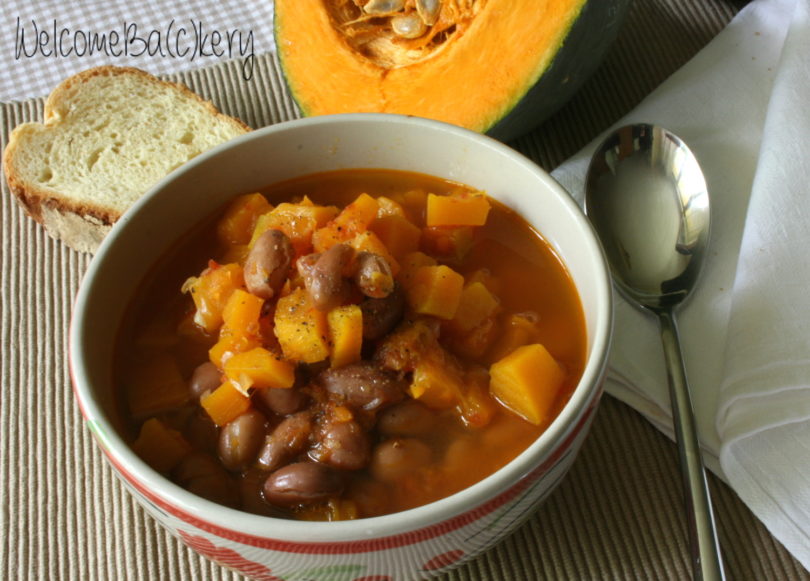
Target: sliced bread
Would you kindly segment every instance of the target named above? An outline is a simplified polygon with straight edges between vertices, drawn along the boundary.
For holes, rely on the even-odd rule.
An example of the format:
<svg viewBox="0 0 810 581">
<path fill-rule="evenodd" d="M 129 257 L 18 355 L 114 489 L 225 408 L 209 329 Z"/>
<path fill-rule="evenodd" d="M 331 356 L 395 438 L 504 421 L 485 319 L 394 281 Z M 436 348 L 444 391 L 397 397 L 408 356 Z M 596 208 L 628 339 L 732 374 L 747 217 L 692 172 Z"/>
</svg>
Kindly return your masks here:
<svg viewBox="0 0 810 581">
<path fill-rule="evenodd" d="M 44 106 L 44 123 L 24 123 L 13 129 L 3 156 L 3 168 L 10 190 L 32 218 L 43 225 L 49 234 L 80 252 L 94 252 L 114 223 L 139 197 L 171 171 L 197 155 L 251 129 L 239 120 L 225 115 L 183 85 L 163 81 L 139 69 L 104 66 L 87 70 L 63 81 L 49 96 Z"/>
</svg>

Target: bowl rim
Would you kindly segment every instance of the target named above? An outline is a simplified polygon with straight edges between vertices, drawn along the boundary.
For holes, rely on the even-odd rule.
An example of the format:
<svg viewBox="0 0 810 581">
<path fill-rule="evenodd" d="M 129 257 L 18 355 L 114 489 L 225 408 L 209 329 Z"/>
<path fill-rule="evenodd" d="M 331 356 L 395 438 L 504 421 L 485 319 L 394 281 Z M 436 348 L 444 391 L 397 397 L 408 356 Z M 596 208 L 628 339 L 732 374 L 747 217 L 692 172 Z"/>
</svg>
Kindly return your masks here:
<svg viewBox="0 0 810 581">
<path fill-rule="evenodd" d="M 105 238 L 87 268 L 74 302 L 69 331 L 69 368 L 75 396 L 85 420 L 107 458 L 116 468 L 116 475 L 148 497 L 152 494 L 169 505 L 192 515 L 205 515 L 203 521 L 215 528 L 234 529 L 239 534 L 294 543 L 350 545 L 362 540 L 400 536 L 465 514 L 498 496 L 534 470 L 581 425 L 598 402 L 608 357 L 613 321 L 613 309 L 610 276 L 601 246 L 590 224 L 579 206 L 558 182 L 523 154 L 488 136 L 442 122 L 410 116 L 382 113 L 347 113 L 298 119 L 278 123 L 244 134 L 203 153 L 171 172 L 134 203 Z M 88 365 L 81 338 L 89 323 L 90 300 L 98 279 L 104 276 L 107 251 L 127 235 L 134 217 L 182 175 L 192 172 L 231 149 L 278 134 L 282 135 L 318 125 L 365 124 L 376 125 L 381 123 L 415 125 L 425 132 L 449 133 L 453 138 L 472 142 L 476 146 L 492 149 L 519 164 L 555 195 L 586 234 L 589 259 L 596 269 L 598 314 L 593 330 L 591 352 L 579 382 L 565 406 L 544 432 L 521 453 L 493 474 L 458 492 L 428 504 L 396 513 L 350 521 L 319 522 L 290 520 L 252 514 L 218 504 L 192 494 L 159 473 L 142 461 L 118 433 L 99 402 L 95 400 L 87 376 Z"/>
</svg>

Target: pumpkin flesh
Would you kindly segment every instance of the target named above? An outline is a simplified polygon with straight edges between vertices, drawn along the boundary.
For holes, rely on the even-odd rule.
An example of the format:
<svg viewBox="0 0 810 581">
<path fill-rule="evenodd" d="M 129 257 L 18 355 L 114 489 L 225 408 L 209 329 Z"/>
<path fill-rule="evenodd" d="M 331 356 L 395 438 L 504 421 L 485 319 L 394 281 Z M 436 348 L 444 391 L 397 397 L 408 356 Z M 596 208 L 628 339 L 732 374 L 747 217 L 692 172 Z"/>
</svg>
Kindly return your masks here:
<svg viewBox="0 0 810 581">
<path fill-rule="evenodd" d="M 288 84 L 304 114 L 311 115 L 351 112 L 385 112 L 413 115 L 440 120 L 483 132 L 503 118 L 540 78 L 551 63 L 587 0 L 445 0 L 439 17 L 461 3 L 471 8 L 441 38 L 427 49 L 417 50 L 420 40 L 378 43 L 382 48 L 376 51 L 373 44 L 368 50 L 346 31 L 352 24 L 341 23 L 333 2 L 327 6 L 324 0 L 275 0 L 277 47 Z"/>
</svg>

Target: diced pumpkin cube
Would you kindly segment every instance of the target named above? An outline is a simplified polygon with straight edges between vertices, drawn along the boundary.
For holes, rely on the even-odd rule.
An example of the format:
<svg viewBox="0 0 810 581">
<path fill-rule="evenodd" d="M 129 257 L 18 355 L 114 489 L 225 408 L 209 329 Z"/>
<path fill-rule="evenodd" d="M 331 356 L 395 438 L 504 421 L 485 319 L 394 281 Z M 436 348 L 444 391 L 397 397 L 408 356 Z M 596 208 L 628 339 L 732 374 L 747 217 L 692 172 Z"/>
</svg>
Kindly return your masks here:
<svg viewBox="0 0 810 581">
<path fill-rule="evenodd" d="M 352 237 L 340 227 L 333 222 L 330 223 L 314 232 L 312 239 L 313 248 L 314 252 L 323 252 L 335 245 L 345 242 Z"/>
<path fill-rule="evenodd" d="M 467 284 L 471 284 L 475 282 L 479 282 L 482 284 L 495 296 L 499 295 L 501 288 L 501 279 L 494 276 L 488 268 L 479 268 L 464 276 Z"/>
<path fill-rule="evenodd" d="M 313 218 L 318 228 L 322 227 L 335 218 L 340 212 L 339 207 L 332 205 L 326 206 L 313 203 L 307 196 L 305 196 L 297 205 L 299 209 L 298 211 Z"/>
<path fill-rule="evenodd" d="M 278 355 L 260 346 L 247 351 L 235 354 L 224 363 L 224 373 L 238 389 L 247 395 L 247 390 L 252 387 L 259 388 L 287 388 L 292 387 L 295 381 L 295 366 Z"/>
<path fill-rule="evenodd" d="M 464 282 L 463 276 L 445 265 L 417 267 L 408 281 L 405 290 L 409 306 L 415 313 L 430 315 L 449 320 L 454 317 L 459 305 Z"/>
<path fill-rule="evenodd" d="M 331 309 L 327 315 L 327 319 L 332 347 L 330 362 L 332 368 L 341 367 L 359 361 L 361 357 L 363 334 L 363 322 L 362 311 L 358 305 L 347 305 Z"/>
<path fill-rule="evenodd" d="M 212 392 L 201 397 L 200 404 L 212 420 L 218 426 L 224 426 L 234 419 L 248 410 L 251 407 L 250 398 L 240 392 L 238 388 L 229 381 L 226 381 Z"/>
<path fill-rule="evenodd" d="M 462 393 L 459 408 L 462 419 L 466 425 L 476 428 L 480 428 L 488 425 L 496 413 L 498 405 L 489 393 L 489 375 L 485 368 L 473 368 L 465 374 L 465 388 Z"/>
<path fill-rule="evenodd" d="M 417 225 L 423 225 L 425 221 L 426 203 L 428 194 L 425 190 L 419 189 L 413 189 L 391 197 L 400 204 L 405 212 L 407 218 L 413 223 Z"/>
<path fill-rule="evenodd" d="M 259 326 L 259 322 L 264 300 L 242 289 L 236 289 L 229 298 L 223 310 L 223 321 L 224 327 L 233 334 L 254 335 L 258 335 L 260 331 Z"/>
<path fill-rule="evenodd" d="M 271 216 L 270 212 L 269 212 L 258 217 L 251 236 L 248 242 L 248 248 L 252 247 L 256 240 L 266 231 L 275 227 L 275 223 L 278 221 L 278 216 Z"/>
<path fill-rule="evenodd" d="M 168 427 L 157 418 L 149 418 L 141 427 L 138 438 L 132 445 L 133 451 L 151 467 L 160 472 L 167 472 L 173 469 L 192 449 L 191 445 L 187 442 L 180 432 Z"/>
<path fill-rule="evenodd" d="M 542 425 L 549 416 L 555 400 L 565 378 L 565 372 L 542 344 L 536 343 L 520 347 L 490 367 L 490 393 L 509 410 L 535 425 Z"/>
<path fill-rule="evenodd" d="M 249 335 L 237 334 L 227 332 L 221 334 L 218 340 L 209 350 L 209 360 L 222 370 L 226 362 L 234 355 L 238 353 L 243 353 L 261 345 L 261 341 L 258 337 Z"/>
<path fill-rule="evenodd" d="M 308 292 L 302 288 L 298 288 L 278 300 L 274 317 L 274 331 L 285 357 L 292 361 L 301 361 L 307 363 L 313 363 L 324 360 L 329 356 L 328 333 L 326 314 L 316 308 L 312 302 Z"/>
<path fill-rule="evenodd" d="M 379 207 L 377 201 L 366 193 L 359 195 L 354 201 L 346 206 L 336 217 L 323 227 L 317 230 L 312 237 L 313 249 L 317 252 L 322 252 L 339 243 L 349 241 L 357 235 L 367 230 L 369 226 L 376 218 Z"/>
<path fill-rule="evenodd" d="M 357 235 L 349 241 L 349 245 L 353 247 L 358 252 L 366 251 L 380 256 L 385 259 L 391 269 L 393 275 L 396 276 L 400 269 L 398 261 L 394 258 L 385 245 L 373 231 L 366 231 Z"/>
<path fill-rule="evenodd" d="M 418 251 L 420 243 L 421 233 L 421 229 L 404 217 L 396 214 L 381 216 L 370 225 L 370 230 L 375 233 L 391 254 L 398 260 L 412 252 Z"/>
<path fill-rule="evenodd" d="M 474 244 L 474 231 L 472 227 L 466 226 L 453 227 L 441 226 L 433 226 L 423 228 L 420 243 L 421 248 L 431 255 L 439 257 L 444 261 L 458 263 L 464 260 Z"/>
<path fill-rule="evenodd" d="M 417 268 L 424 266 L 432 266 L 437 265 L 437 261 L 432 257 L 420 251 L 417 251 L 406 254 L 400 263 L 400 270 L 398 278 L 404 286 L 407 286 L 412 278 Z"/>
<path fill-rule="evenodd" d="M 462 290 L 458 308 L 449 325 L 453 330 L 463 333 L 470 332 L 481 324 L 484 320 L 494 317 L 500 308 L 500 301 L 480 282 L 474 282 L 465 285 Z"/>
<path fill-rule="evenodd" d="M 462 379 L 451 367 L 443 365 L 440 360 L 426 359 L 418 363 L 413 371 L 412 381 L 409 387 L 409 394 L 415 399 L 434 409 L 447 409 L 456 405 L 461 400 L 461 392 L 463 388 Z"/>
<path fill-rule="evenodd" d="M 335 219 L 338 224 L 345 226 L 356 225 L 365 228 L 376 218 L 379 209 L 379 205 L 376 199 L 365 193 L 359 195 L 356 199 L 345 207 Z"/>
<path fill-rule="evenodd" d="M 233 291 L 239 288 L 244 288 L 244 279 L 242 267 L 234 263 L 221 265 L 211 260 L 208 268 L 203 271 L 199 277 L 192 277 L 185 282 L 182 291 L 190 292 L 197 310 L 195 314 L 194 321 L 208 333 L 214 333 L 222 323 L 222 312 Z"/>
<path fill-rule="evenodd" d="M 449 349 L 458 355 L 474 358 L 480 358 L 490 346 L 497 333 L 496 316 L 500 309 L 500 302 L 482 282 L 476 281 L 465 285 L 461 295 L 459 306 L 453 319 L 443 324 L 444 342 Z"/>
<path fill-rule="evenodd" d="M 400 203 L 386 196 L 380 196 L 376 198 L 378 204 L 377 219 L 390 216 L 398 216 L 403 218 L 407 218 L 404 209 Z"/>
<path fill-rule="evenodd" d="M 283 232 L 289 239 L 297 256 L 308 254 L 312 248 L 312 236 L 318 227 L 317 222 L 311 211 L 311 207 L 303 207 L 296 204 L 282 203 L 277 206 L 270 212 L 259 217 L 250 240 L 251 248 L 255 242 L 264 232 L 273 229 Z"/>
<path fill-rule="evenodd" d="M 264 300 L 241 289 L 237 289 L 231 295 L 223 310 L 223 323 L 218 340 L 209 350 L 209 359 L 221 369 L 230 357 L 238 353 L 246 352 L 260 345 L 262 333 L 261 316 Z"/>
<path fill-rule="evenodd" d="M 265 197 L 259 193 L 252 193 L 236 197 L 229 205 L 218 222 L 216 228 L 218 238 L 223 242 L 230 245 L 246 245 L 250 240 L 258 217 L 270 211 L 272 207 Z"/>
<path fill-rule="evenodd" d="M 427 199 L 426 220 L 426 226 L 481 226 L 485 224 L 490 208 L 490 204 L 485 195 L 477 192 L 456 192 L 443 196 L 428 193 Z"/>
<path fill-rule="evenodd" d="M 131 414 L 137 419 L 180 407 L 186 403 L 190 396 L 189 388 L 182 376 L 178 364 L 171 355 L 164 353 L 158 353 L 147 358 L 133 369 L 127 388 L 127 401 Z"/>
</svg>

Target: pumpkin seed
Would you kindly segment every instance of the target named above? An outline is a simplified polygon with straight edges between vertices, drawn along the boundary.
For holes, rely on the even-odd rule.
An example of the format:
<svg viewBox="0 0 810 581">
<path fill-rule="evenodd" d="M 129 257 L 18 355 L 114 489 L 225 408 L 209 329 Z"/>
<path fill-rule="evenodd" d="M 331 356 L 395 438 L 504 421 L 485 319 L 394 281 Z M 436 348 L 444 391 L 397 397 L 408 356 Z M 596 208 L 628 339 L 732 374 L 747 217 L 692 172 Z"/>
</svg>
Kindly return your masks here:
<svg viewBox="0 0 810 581">
<path fill-rule="evenodd" d="M 401 11 L 404 8 L 405 0 L 371 0 L 363 6 L 363 10 L 368 14 L 377 14 L 379 15 L 390 14 Z"/>
<path fill-rule="evenodd" d="M 409 14 L 397 15 L 390 20 L 392 31 L 398 36 L 407 39 L 413 39 L 418 38 L 427 32 L 427 27 L 423 20 L 413 12 Z"/>
<path fill-rule="evenodd" d="M 439 14 L 441 7 L 441 0 L 416 0 L 415 3 L 417 12 L 425 25 L 430 26 L 434 25 L 438 19 Z"/>
</svg>

